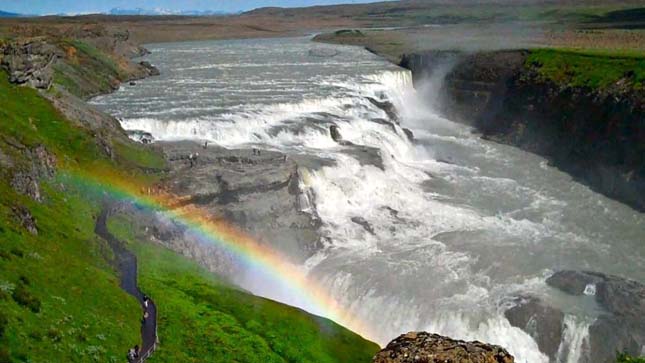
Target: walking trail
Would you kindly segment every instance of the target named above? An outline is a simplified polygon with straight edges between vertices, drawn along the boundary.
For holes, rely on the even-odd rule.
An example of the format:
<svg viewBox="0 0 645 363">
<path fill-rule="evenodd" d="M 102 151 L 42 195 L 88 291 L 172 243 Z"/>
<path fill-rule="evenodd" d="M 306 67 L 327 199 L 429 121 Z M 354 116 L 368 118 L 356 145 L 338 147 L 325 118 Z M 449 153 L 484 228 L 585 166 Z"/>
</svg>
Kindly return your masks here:
<svg viewBox="0 0 645 363">
<path fill-rule="evenodd" d="M 148 311 L 148 317 L 144 319 L 142 314 L 141 337 L 142 341 L 140 353 L 135 363 L 143 362 L 153 353 L 156 348 L 157 342 L 157 313 L 156 306 L 153 301 L 149 299 L 147 310 L 144 305 L 144 295 L 139 289 L 137 283 L 137 261 L 135 255 L 125 248 L 125 244 L 112 235 L 108 230 L 107 225 L 107 219 L 109 215 L 109 207 L 104 207 L 96 221 L 95 229 L 95 233 L 102 238 L 106 240 L 113 251 L 115 256 L 115 264 L 120 274 L 120 285 L 123 290 L 136 298 L 139 302 L 143 311 Z"/>
</svg>

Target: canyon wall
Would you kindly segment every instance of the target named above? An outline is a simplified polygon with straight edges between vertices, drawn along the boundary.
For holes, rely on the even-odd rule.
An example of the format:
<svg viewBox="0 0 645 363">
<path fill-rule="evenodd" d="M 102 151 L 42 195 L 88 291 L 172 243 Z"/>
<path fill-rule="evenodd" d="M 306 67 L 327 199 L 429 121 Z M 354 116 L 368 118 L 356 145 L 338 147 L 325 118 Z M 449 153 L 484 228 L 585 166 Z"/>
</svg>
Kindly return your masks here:
<svg viewBox="0 0 645 363">
<path fill-rule="evenodd" d="M 529 61 L 530 50 L 469 53 L 449 51 L 433 51 L 403 55 L 400 65 L 411 70 L 417 82 L 440 76 L 443 80 L 438 104 L 441 111 L 451 119 L 474 126 L 486 138 L 512 145 L 547 157 L 553 165 L 566 172 L 597 191 L 645 212 L 645 118 L 645 91 L 624 86 L 633 74 L 627 73 L 610 87 L 600 88 L 575 86 L 562 81 L 545 78 L 539 72 L 541 65 Z"/>
</svg>

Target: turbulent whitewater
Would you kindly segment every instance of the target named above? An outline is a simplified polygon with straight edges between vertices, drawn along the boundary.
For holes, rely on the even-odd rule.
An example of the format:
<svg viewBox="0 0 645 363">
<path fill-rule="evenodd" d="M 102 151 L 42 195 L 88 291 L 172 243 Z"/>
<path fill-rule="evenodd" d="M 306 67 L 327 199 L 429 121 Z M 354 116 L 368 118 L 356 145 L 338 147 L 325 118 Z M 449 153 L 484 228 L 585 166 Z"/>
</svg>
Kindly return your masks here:
<svg viewBox="0 0 645 363">
<path fill-rule="evenodd" d="M 544 159 L 514 148 L 481 140 L 467 127 L 442 118 L 430 106 L 437 84 L 429 84 L 424 95 L 414 90 L 409 72 L 394 66 L 363 49 L 313 43 L 303 38 L 283 39 L 204 42 L 152 45 L 149 59 L 163 74 L 92 101 L 119 118 L 126 129 L 147 131 L 159 140 L 197 139 L 232 148 L 256 147 L 333 160 L 333 164 L 302 171 L 300 184 L 307 207 L 321 219 L 324 247 L 303 265 L 312 277 L 320 281 L 338 301 L 372 327 L 371 338 L 383 344 L 406 330 L 425 330 L 462 339 L 476 339 L 504 346 L 521 362 L 549 362 L 528 334 L 510 325 L 504 314 L 516 294 L 532 293 L 564 310 L 566 329 L 557 357 L 560 362 L 577 362 L 598 308 L 591 297 L 587 303 L 574 302 L 547 286 L 544 279 L 557 269 L 595 270 L 645 281 L 645 246 L 642 240 L 645 216 L 594 192 L 550 166 Z M 370 99 L 393 102 L 400 117 L 400 126 Z M 357 146 L 377 149 L 382 163 L 370 162 L 354 150 Z M 248 285 L 253 292 L 292 303 L 288 297 L 272 295 L 270 287 Z M 347 144 L 341 146 L 330 137 L 329 126 L 336 125 Z M 409 140 L 403 128 L 412 129 L 415 141 Z"/>
</svg>

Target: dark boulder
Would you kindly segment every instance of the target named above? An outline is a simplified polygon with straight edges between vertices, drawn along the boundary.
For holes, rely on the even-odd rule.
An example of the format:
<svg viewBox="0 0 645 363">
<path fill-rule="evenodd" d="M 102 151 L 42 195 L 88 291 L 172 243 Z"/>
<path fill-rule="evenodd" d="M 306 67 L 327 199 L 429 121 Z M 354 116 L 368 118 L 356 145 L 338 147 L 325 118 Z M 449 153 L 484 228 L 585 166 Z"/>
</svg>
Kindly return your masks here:
<svg viewBox="0 0 645 363">
<path fill-rule="evenodd" d="M 160 71 L 153 65 L 147 61 L 142 61 L 138 64 L 146 70 L 148 76 L 156 76 L 160 75 Z"/>
<path fill-rule="evenodd" d="M 352 217 L 351 220 L 352 222 L 361 226 L 369 233 L 373 235 L 375 234 L 374 230 L 371 224 L 366 220 L 362 217 Z"/>
<path fill-rule="evenodd" d="M 515 358 L 501 347 L 487 344 L 476 341 L 472 342 L 466 342 L 424 332 L 410 332 L 397 338 L 391 342 L 373 358 L 373 363 L 443 363 L 447 362 L 464 363 L 513 363 Z"/>
<path fill-rule="evenodd" d="M 521 329 L 531 335 L 538 345 L 540 351 L 549 356 L 551 360 L 555 360 L 563 335 L 563 328 L 564 316 L 563 312 L 547 305 L 537 297 L 517 297 L 514 301 L 514 306 L 505 312 L 506 317 L 512 325 Z"/>
<path fill-rule="evenodd" d="M 367 97 L 368 100 L 374 105 L 385 112 L 386 114 L 392 121 L 397 122 L 399 121 L 399 117 L 395 107 L 393 103 L 389 101 L 383 101 L 375 100 L 377 99 L 371 97 Z"/>
<path fill-rule="evenodd" d="M 155 140 L 152 134 L 148 132 L 141 130 L 127 130 L 126 132 L 128 136 L 131 140 L 145 144 L 150 144 L 154 142 Z"/>
<path fill-rule="evenodd" d="M 597 283 L 599 281 L 598 277 L 588 274 L 575 271 L 568 271 L 566 270 L 557 272 L 547 279 L 547 284 L 560 290 L 572 295 L 582 295 L 587 287 L 588 285 Z"/>
<path fill-rule="evenodd" d="M 403 130 L 406 136 L 410 142 L 413 142 L 414 140 L 414 136 L 413 132 L 409 129 L 407 128 L 403 128 Z"/>
<path fill-rule="evenodd" d="M 329 131 L 330 129 L 330 134 L 332 139 L 337 142 L 342 142 L 342 136 L 340 133 L 338 126 L 334 125 L 331 125 Z"/>
</svg>

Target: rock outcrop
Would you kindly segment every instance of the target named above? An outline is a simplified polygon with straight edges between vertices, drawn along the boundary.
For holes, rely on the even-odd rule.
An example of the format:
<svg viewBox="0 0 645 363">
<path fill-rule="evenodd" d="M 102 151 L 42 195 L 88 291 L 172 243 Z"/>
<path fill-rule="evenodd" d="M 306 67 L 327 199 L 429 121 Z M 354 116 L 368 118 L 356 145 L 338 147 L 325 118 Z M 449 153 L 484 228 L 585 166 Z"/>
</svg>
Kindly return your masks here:
<svg viewBox="0 0 645 363">
<path fill-rule="evenodd" d="M 577 178 L 599 192 L 625 203 L 640 211 L 645 211 L 645 148 L 645 98 L 642 91 L 625 91 L 618 83 L 612 88 L 602 90 L 564 85 L 540 77 L 535 64 L 527 64 L 528 50 L 484 52 L 471 54 L 436 51 L 402 56 L 401 65 L 412 70 L 416 80 L 451 67 L 445 76 L 439 103 L 442 112 L 452 119 L 475 126 L 486 138 L 518 147 L 548 157 L 555 166 Z"/>
<path fill-rule="evenodd" d="M 513 363 L 515 358 L 501 347 L 487 344 L 476 341 L 470 342 L 455 340 L 435 334 L 424 332 L 411 332 L 400 336 L 391 342 L 373 358 L 373 363 L 445 363 L 449 362 L 460 363 Z"/>
<path fill-rule="evenodd" d="M 10 82 L 18 84 L 27 84 L 35 88 L 44 89 L 48 89 L 52 83 L 53 75 L 53 65 L 61 54 L 60 49 L 41 38 L 37 38 L 13 42 L 6 45 L 2 51 L 3 55 L 1 63 L 2 68 L 8 73 Z"/>
<path fill-rule="evenodd" d="M 398 123 L 399 121 L 399 117 L 396 109 L 393 103 L 389 101 L 381 101 L 371 97 L 366 98 L 375 106 L 383 111 L 388 117 L 392 121 Z"/>
<path fill-rule="evenodd" d="M 36 220 L 31 213 L 27 208 L 21 205 L 17 205 L 12 208 L 13 215 L 20 224 L 24 228 L 30 233 L 34 235 L 38 235 L 38 230 Z"/>
<path fill-rule="evenodd" d="M 41 202 L 42 198 L 40 190 L 40 179 L 49 179 L 54 176 L 56 169 L 56 157 L 52 154 L 48 152 L 44 146 L 40 145 L 33 148 L 29 148 L 14 140 L 3 140 L 10 146 L 23 156 L 20 163 L 12 163 L 13 168 L 9 169 L 11 177 L 10 185 L 18 193 L 29 196 L 36 201 Z"/>
<path fill-rule="evenodd" d="M 590 349 L 589 356 L 593 357 L 592 361 L 599 363 L 610 363 L 615 361 L 616 352 L 626 352 L 635 356 L 641 355 L 645 349 L 645 285 L 635 281 L 594 272 L 569 271 L 558 271 L 547 280 L 547 284 L 569 294 L 579 296 L 587 295 L 594 296 L 596 301 L 605 311 L 591 326 L 589 330 L 589 343 Z"/>
<path fill-rule="evenodd" d="M 563 312 L 548 305 L 536 297 L 527 296 L 514 298 L 514 306 L 505 312 L 505 316 L 509 321 L 511 325 L 519 328 L 528 333 L 536 341 L 541 352 L 547 355 L 552 361 L 556 360 L 557 354 L 563 337 L 564 323 L 564 316 Z"/>
<path fill-rule="evenodd" d="M 330 129 L 330 135 L 332 139 L 336 142 L 341 143 L 343 140 L 342 136 L 337 125 L 331 125 L 329 131 Z"/>
<path fill-rule="evenodd" d="M 203 144 L 186 141 L 184 142 L 159 142 L 155 144 L 164 150 L 171 169 L 165 185 L 172 194 L 177 196 L 187 204 L 193 204 L 205 209 L 213 216 L 218 216 L 232 223 L 248 234 L 291 257 L 295 261 L 302 262 L 322 247 L 319 231 L 320 221 L 311 208 L 311 195 L 300 189 L 302 165 L 313 169 L 329 161 L 297 156 L 287 156 L 277 152 L 253 149 L 230 150 L 215 146 L 204 148 Z M 190 154 L 200 154 L 191 163 Z"/>
</svg>

